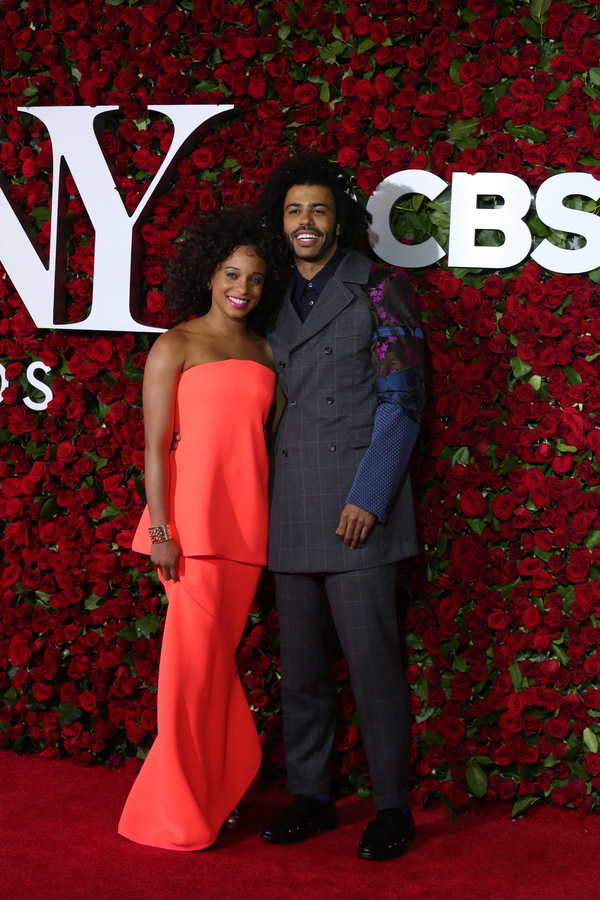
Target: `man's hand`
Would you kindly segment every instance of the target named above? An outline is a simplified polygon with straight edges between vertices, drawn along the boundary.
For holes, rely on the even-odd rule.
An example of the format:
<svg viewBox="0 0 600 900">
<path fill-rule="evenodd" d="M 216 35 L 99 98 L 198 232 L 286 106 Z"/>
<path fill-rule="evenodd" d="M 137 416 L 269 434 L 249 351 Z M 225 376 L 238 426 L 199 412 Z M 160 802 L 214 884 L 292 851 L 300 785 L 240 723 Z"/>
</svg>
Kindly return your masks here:
<svg viewBox="0 0 600 900">
<path fill-rule="evenodd" d="M 178 442 L 182 439 L 179 433 L 176 429 L 173 434 L 172 441 L 170 448 L 171 452 L 176 450 L 178 445 Z"/>
<path fill-rule="evenodd" d="M 372 528 L 376 521 L 376 516 L 371 513 L 352 504 L 346 504 L 340 516 L 340 521 L 335 533 L 339 536 L 343 537 L 344 543 L 354 549 L 359 545 L 364 544 Z"/>
</svg>

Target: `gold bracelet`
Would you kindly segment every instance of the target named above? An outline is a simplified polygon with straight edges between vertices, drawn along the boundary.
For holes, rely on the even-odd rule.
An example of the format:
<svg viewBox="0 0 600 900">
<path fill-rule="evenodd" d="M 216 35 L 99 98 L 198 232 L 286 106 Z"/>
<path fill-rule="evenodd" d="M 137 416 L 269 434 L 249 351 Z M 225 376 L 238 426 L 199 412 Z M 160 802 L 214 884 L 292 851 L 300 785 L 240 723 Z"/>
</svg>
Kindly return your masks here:
<svg viewBox="0 0 600 900">
<path fill-rule="evenodd" d="M 172 533 L 170 525 L 160 525 L 158 526 L 150 527 L 148 530 L 151 542 L 154 544 L 165 542 L 172 539 Z"/>
</svg>

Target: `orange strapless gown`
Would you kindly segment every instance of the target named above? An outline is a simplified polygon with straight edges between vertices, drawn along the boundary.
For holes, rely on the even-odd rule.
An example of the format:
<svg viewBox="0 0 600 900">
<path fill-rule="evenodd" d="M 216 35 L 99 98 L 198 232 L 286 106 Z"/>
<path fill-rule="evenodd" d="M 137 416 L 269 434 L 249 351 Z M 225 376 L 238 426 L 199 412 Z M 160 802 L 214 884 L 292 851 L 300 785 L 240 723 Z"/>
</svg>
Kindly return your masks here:
<svg viewBox="0 0 600 900">
<path fill-rule="evenodd" d="M 251 783 L 260 765 L 261 751 L 255 725 L 236 671 L 235 654 L 266 558 L 268 525 L 268 462 L 263 429 L 274 396 L 275 374 L 268 368 L 250 360 L 226 360 L 189 368 L 181 375 L 176 398 L 176 426 L 182 438 L 171 458 L 170 495 L 172 527 L 182 549 L 178 582 L 166 582 L 168 605 L 160 662 L 158 692 L 158 735 L 130 792 L 119 825 L 119 834 L 139 843 L 176 850 L 199 850 L 213 844 L 223 823 Z M 148 509 L 144 511 L 132 547 L 142 553 L 150 553 Z"/>
</svg>

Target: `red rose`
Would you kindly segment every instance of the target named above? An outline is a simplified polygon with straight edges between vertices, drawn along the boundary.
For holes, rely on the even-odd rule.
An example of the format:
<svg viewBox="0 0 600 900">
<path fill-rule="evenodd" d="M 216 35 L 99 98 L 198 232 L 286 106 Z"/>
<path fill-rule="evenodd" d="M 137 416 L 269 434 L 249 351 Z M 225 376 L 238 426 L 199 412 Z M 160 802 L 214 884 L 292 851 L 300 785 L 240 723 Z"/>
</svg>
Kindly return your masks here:
<svg viewBox="0 0 600 900">
<path fill-rule="evenodd" d="M 342 751 L 350 750 L 355 747 L 358 740 L 358 728 L 354 725 L 345 723 L 338 731 L 334 743 L 335 749 Z"/>
<path fill-rule="evenodd" d="M 318 91 L 316 86 L 311 83 L 306 83 L 302 84 L 298 84 L 294 89 L 294 98 L 296 102 L 303 105 L 307 105 L 315 102 L 318 97 Z"/>
<path fill-rule="evenodd" d="M 487 504 L 481 492 L 478 490 L 468 488 L 460 492 L 460 505 L 463 512 L 468 518 L 473 518 L 482 514 L 487 510 Z"/>
<path fill-rule="evenodd" d="M 510 519 L 516 507 L 516 503 L 510 495 L 503 494 L 495 497 L 492 503 L 492 511 L 495 516 L 502 521 L 506 521 Z"/>
</svg>

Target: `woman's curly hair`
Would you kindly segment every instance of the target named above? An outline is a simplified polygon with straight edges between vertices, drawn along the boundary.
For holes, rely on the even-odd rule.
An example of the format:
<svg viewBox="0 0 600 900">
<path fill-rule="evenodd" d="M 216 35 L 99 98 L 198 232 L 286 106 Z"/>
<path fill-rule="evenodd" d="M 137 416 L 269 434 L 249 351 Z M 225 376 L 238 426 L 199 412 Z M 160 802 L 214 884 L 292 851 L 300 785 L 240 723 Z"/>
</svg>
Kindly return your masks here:
<svg viewBox="0 0 600 900">
<path fill-rule="evenodd" d="M 209 286 L 217 267 L 226 260 L 241 246 L 251 246 L 255 248 L 257 255 L 265 261 L 267 268 L 260 304 L 248 315 L 248 325 L 259 333 L 264 333 L 264 324 L 280 302 L 290 277 L 291 271 L 287 249 L 282 236 L 269 234 L 263 226 L 259 214 L 245 207 L 211 210 L 190 229 L 189 233 L 179 244 L 176 256 L 169 268 L 166 292 L 171 308 L 176 312 L 179 321 L 204 315 L 209 311 L 212 301 L 212 292 Z"/>
<path fill-rule="evenodd" d="M 275 234 L 281 233 L 285 198 L 289 190 L 295 185 L 318 185 L 328 187 L 332 192 L 335 203 L 337 221 L 340 226 L 339 242 L 341 246 L 361 250 L 368 249 L 367 229 L 373 217 L 356 201 L 352 184 L 348 175 L 338 164 L 331 162 L 318 151 L 287 158 L 272 171 L 264 187 L 260 197 L 260 209 L 266 226 L 270 233 Z"/>
</svg>

